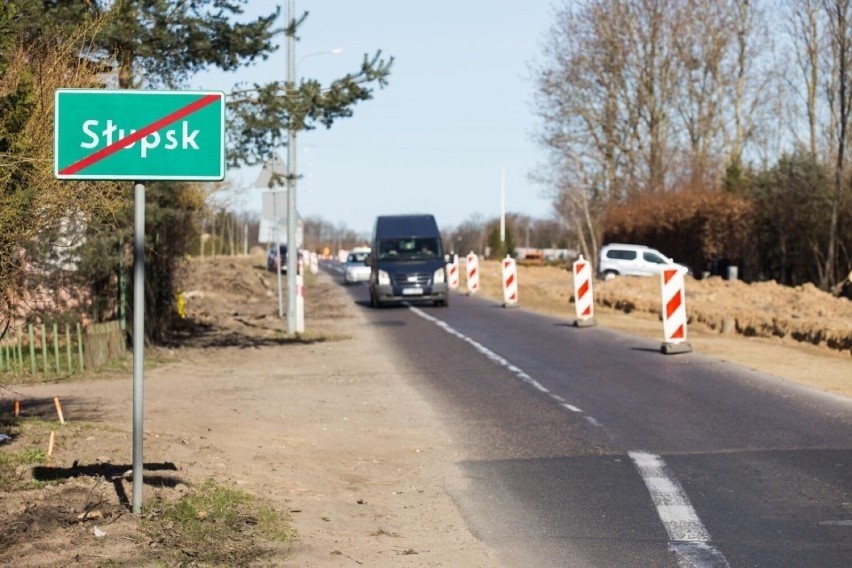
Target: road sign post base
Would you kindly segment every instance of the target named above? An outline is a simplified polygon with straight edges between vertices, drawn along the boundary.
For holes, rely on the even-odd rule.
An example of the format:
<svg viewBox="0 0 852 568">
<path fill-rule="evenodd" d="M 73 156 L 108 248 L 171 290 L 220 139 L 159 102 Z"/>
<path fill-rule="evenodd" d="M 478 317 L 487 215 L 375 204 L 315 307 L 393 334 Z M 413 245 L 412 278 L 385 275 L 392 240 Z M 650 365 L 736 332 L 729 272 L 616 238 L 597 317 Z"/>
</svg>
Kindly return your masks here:
<svg viewBox="0 0 852 568">
<path fill-rule="evenodd" d="M 686 353 L 692 352 L 692 348 L 690 343 L 686 342 L 674 343 L 664 342 L 661 346 L 660 352 L 667 355 Z"/>
<path fill-rule="evenodd" d="M 588 318 L 584 319 L 576 319 L 573 324 L 576 328 L 592 327 L 597 325 L 597 321 L 593 318 Z"/>
</svg>

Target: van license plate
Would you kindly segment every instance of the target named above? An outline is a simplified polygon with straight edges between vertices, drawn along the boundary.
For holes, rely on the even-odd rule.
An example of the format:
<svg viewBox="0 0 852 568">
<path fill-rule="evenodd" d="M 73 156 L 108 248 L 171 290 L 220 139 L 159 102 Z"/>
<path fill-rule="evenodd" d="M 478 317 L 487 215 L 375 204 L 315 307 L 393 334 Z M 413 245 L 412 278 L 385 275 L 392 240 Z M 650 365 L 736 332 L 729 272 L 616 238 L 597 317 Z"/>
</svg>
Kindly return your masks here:
<svg viewBox="0 0 852 568">
<path fill-rule="evenodd" d="M 423 293 L 423 289 L 421 288 L 403 288 L 402 290 L 402 294 L 405 295 L 422 295 Z"/>
</svg>

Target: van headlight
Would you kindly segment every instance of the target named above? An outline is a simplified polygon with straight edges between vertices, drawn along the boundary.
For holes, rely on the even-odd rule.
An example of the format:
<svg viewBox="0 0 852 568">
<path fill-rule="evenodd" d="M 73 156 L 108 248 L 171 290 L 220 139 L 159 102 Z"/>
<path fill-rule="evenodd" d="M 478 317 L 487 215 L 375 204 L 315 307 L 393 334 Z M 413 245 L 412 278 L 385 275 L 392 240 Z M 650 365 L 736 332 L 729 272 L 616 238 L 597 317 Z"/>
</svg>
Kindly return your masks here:
<svg viewBox="0 0 852 568">
<path fill-rule="evenodd" d="M 378 270 L 378 285 L 390 285 L 391 283 L 390 278 L 387 272 L 382 270 Z"/>
<path fill-rule="evenodd" d="M 446 278 L 445 275 L 445 268 L 441 267 L 436 270 L 433 275 L 433 284 L 439 284 L 444 283 Z"/>
</svg>

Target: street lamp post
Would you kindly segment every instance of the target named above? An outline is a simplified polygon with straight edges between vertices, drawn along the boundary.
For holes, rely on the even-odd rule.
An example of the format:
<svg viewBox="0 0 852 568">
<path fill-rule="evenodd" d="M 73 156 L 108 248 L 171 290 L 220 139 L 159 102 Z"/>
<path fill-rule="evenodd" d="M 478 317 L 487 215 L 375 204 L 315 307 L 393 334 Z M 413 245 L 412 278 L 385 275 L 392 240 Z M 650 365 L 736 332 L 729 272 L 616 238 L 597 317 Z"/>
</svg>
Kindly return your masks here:
<svg viewBox="0 0 852 568">
<path fill-rule="evenodd" d="M 297 266 L 298 248 L 296 243 L 297 229 L 295 164 L 296 154 L 295 150 L 296 138 L 296 132 L 291 118 L 288 125 L 287 160 L 287 225 L 288 243 L 287 266 L 287 334 L 293 334 L 297 332 L 297 288 Z M 294 16 L 295 8 L 295 0 L 288 0 L 288 9 L 287 78 L 288 89 L 295 89 L 295 32 L 292 28 L 295 24 Z"/>
<path fill-rule="evenodd" d="M 287 238 L 288 244 L 287 267 L 287 333 L 292 334 L 302 331 L 298 329 L 297 291 L 298 248 L 296 239 L 298 226 L 296 193 L 296 178 L 297 174 L 296 161 L 296 130 L 291 119 L 288 126 L 287 147 Z M 287 83 L 288 89 L 295 89 L 296 85 L 295 34 L 295 0 L 288 0 L 288 13 L 287 72 Z M 343 51 L 339 47 L 329 51 L 307 54 L 298 61 L 311 56 L 330 53 L 334 55 Z"/>
</svg>

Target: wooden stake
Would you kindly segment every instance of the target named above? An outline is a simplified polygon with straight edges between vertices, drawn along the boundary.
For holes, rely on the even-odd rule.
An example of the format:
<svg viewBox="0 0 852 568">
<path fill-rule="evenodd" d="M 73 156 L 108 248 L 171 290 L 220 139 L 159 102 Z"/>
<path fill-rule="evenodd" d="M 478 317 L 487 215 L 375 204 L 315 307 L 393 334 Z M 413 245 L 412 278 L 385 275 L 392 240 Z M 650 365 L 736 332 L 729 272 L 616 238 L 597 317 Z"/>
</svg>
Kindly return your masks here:
<svg viewBox="0 0 852 568">
<path fill-rule="evenodd" d="M 64 425 L 66 423 L 65 422 L 61 406 L 60 401 L 58 396 L 55 396 L 54 399 L 55 406 L 57 411 L 60 423 Z"/>
<path fill-rule="evenodd" d="M 48 458 L 52 457 L 53 448 L 54 448 L 55 435 L 55 431 L 51 431 L 50 434 L 47 456 Z"/>
<path fill-rule="evenodd" d="M 14 404 L 14 415 L 17 419 L 18 418 L 20 413 L 20 401 L 15 399 Z"/>
</svg>

